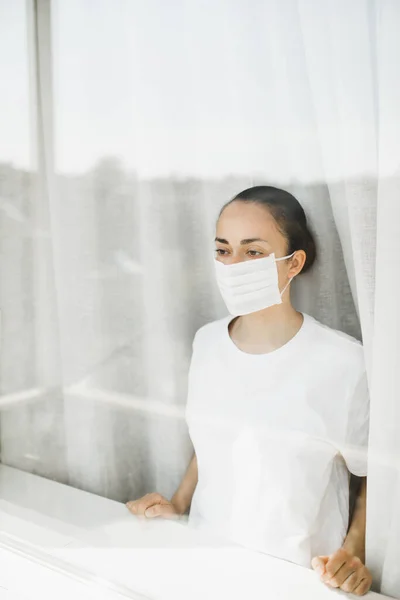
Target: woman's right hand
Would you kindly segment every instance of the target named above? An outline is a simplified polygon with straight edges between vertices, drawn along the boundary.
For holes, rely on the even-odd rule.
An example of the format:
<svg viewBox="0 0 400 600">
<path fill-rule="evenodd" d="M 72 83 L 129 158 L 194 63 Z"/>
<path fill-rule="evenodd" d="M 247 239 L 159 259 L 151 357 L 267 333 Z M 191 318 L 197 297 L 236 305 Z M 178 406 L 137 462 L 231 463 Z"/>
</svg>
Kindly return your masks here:
<svg viewBox="0 0 400 600">
<path fill-rule="evenodd" d="M 160 517 L 170 519 L 177 519 L 180 517 L 180 513 L 173 503 L 157 493 L 150 493 L 134 501 L 127 502 L 126 505 L 130 512 L 139 517 L 153 518 Z"/>
</svg>

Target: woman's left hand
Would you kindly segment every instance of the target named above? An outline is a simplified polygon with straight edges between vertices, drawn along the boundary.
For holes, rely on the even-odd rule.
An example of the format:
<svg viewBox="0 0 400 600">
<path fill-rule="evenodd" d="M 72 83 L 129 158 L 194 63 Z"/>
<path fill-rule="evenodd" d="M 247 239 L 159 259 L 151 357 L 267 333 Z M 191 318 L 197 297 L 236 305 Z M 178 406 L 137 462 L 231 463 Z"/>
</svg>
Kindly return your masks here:
<svg viewBox="0 0 400 600">
<path fill-rule="evenodd" d="M 372 583 L 372 577 L 369 571 L 359 558 L 344 548 L 342 548 L 329 556 L 322 556 L 314 557 L 312 561 L 312 567 L 320 576 L 322 581 L 334 588 L 339 588 L 346 592 L 361 596 L 367 593 L 371 587 Z"/>
</svg>

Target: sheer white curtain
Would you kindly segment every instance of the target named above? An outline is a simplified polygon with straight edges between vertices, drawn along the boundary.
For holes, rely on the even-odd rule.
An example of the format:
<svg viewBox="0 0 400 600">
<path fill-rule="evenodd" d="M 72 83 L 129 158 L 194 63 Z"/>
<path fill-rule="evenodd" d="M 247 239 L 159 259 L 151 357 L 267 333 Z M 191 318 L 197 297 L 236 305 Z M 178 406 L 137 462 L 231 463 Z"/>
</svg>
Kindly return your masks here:
<svg viewBox="0 0 400 600">
<path fill-rule="evenodd" d="M 371 451 L 368 497 L 368 561 L 383 592 L 400 597 L 399 441 L 398 434 L 400 388 L 394 371 L 400 360 L 399 286 L 396 277 L 399 246 L 400 83 L 398 73 L 400 6 L 396 0 L 273 0 L 138 1 L 38 0 L 25 15 L 25 3 L 0 1 L 1 28 L 16 27 L 18 5 L 29 32 L 26 64 L 34 145 L 28 143 L 26 122 L 11 111 L 12 125 L 0 139 L 1 283 L 2 338 L 1 351 L 1 436 L 2 462 L 123 501 L 153 489 L 171 495 L 192 453 L 183 418 L 192 335 L 200 325 L 225 313 L 213 281 L 212 260 L 213 227 L 219 207 L 235 193 L 255 183 L 271 183 L 291 190 L 303 204 L 318 240 L 319 257 L 315 270 L 297 281 L 292 294 L 296 305 L 324 322 L 364 339 L 371 389 Z M 8 62 L 17 54 L 18 37 L 3 38 Z M 19 94 L 10 78 L 8 94 Z"/>
<path fill-rule="evenodd" d="M 356 3 L 349 5 L 339 3 L 324 17 L 329 21 L 323 50 L 309 47 L 308 71 L 313 90 L 321 144 L 321 152 L 327 172 L 338 167 L 344 173 L 339 185 L 329 186 L 333 213 L 342 245 L 346 267 L 361 324 L 371 391 L 370 458 L 368 484 L 367 559 L 376 584 L 382 592 L 396 597 L 400 597 L 400 573 L 398 567 L 400 556 L 400 521 L 398 508 L 400 504 L 400 445 L 395 424 L 400 422 L 400 386 L 397 375 L 400 358 L 400 322 L 399 315 L 400 287 L 396 281 L 396 258 L 400 250 L 400 204 L 397 197 L 400 190 L 400 84 L 395 57 L 400 55 L 400 43 L 397 33 L 400 22 L 400 7 L 396 2 Z M 309 18 L 306 23 L 305 46 L 321 33 L 318 27 L 311 27 Z M 346 168 L 356 162 L 361 176 L 354 178 L 346 176 Z M 336 129 L 334 136 L 324 139 L 329 114 Z M 333 98 L 330 102 L 325 94 L 332 73 Z M 324 75 L 322 61 L 332 67 Z M 325 79 L 326 88 L 319 96 L 318 90 Z"/>
</svg>

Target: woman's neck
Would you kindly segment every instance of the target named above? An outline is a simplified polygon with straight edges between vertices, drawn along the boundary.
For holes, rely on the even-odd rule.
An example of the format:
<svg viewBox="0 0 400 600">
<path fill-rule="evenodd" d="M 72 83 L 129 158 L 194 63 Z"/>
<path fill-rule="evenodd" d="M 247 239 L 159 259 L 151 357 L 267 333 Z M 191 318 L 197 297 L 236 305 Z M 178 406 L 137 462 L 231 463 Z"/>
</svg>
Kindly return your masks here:
<svg viewBox="0 0 400 600">
<path fill-rule="evenodd" d="M 301 327 L 303 322 L 303 315 L 295 310 L 289 302 L 284 303 L 247 315 L 241 316 L 231 321 L 229 329 L 230 336 L 236 345 L 243 351 L 253 353 L 266 353 L 271 352 L 281 347 L 294 337 Z"/>
</svg>

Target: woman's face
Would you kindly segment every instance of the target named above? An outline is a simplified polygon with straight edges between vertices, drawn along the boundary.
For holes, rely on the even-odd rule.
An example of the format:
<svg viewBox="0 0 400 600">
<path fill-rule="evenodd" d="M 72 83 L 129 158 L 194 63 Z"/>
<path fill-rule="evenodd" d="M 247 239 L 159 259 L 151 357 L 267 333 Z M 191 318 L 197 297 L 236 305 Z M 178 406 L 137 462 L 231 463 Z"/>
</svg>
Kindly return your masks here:
<svg viewBox="0 0 400 600">
<path fill-rule="evenodd" d="M 216 242 L 216 259 L 227 265 L 240 262 L 262 258 L 274 253 L 276 258 L 288 255 L 288 241 L 279 229 L 275 220 L 269 211 L 259 204 L 236 201 L 226 207 L 217 222 L 215 244 Z M 305 252 L 299 249 L 291 260 L 277 262 L 280 285 L 284 286 L 288 279 L 298 274 L 304 266 L 305 258 Z"/>
</svg>

